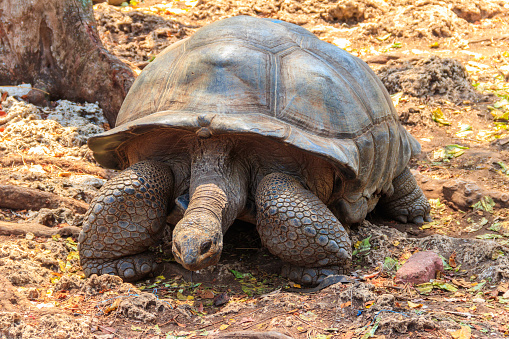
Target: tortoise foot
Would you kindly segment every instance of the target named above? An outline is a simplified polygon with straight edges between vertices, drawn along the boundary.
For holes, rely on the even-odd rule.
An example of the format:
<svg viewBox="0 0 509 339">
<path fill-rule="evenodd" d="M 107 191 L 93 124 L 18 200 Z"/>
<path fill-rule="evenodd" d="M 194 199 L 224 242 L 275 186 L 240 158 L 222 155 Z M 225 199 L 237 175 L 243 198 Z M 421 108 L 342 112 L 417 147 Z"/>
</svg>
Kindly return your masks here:
<svg viewBox="0 0 509 339">
<path fill-rule="evenodd" d="M 329 281 L 329 285 L 340 281 L 335 281 L 335 279 L 331 279 L 327 277 L 345 277 L 341 274 L 347 274 L 349 270 L 349 266 L 333 266 L 312 268 L 308 267 L 302 267 L 285 264 L 282 269 L 281 274 L 284 277 L 294 282 L 304 285 L 310 285 L 314 286 L 318 285 L 322 285 L 321 289 L 322 289 L 328 286 L 323 286 L 323 280 Z"/>
<path fill-rule="evenodd" d="M 306 189 L 293 177 L 279 173 L 273 173 L 266 176 L 258 186 L 256 195 L 257 213 L 257 229 L 263 244 L 272 254 L 276 255 L 286 262 L 295 266 L 310 267 L 316 267 L 316 269 L 305 268 L 305 273 L 295 275 L 301 283 L 314 284 L 318 281 L 320 274 L 311 273 L 313 269 L 319 272 L 327 267 L 348 265 L 351 259 L 351 241 L 345 228 L 321 200 L 310 191 Z"/>
<path fill-rule="evenodd" d="M 158 241 L 166 223 L 167 210 L 173 188 L 173 177 L 171 171 L 166 165 L 152 161 L 145 161 L 136 164 L 125 170 L 104 185 L 98 195 L 92 202 L 84 218 L 83 227 L 78 240 L 79 246 L 80 261 L 86 276 L 93 274 L 115 274 L 132 281 L 144 277 L 153 270 L 153 257 L 144 253 Z"/>
<path fill-rule="evenodd" d="M 125 281 L 136 281 L 144 278 L 156 270 L 158 265 L 156 264 L 154 255 L 150 253 L 142 253 L 140 254 L 123 257 L 119 259 L 86 259 L 82 260 L 83 271 L 87 277 L 93 274 L 101 275 L 104 274 L 116 275 L 120 277 Z"/>
<path fill-rule="evenodd" d="M 416 181 L 414 177 L 407 167 L 403 172 L 393 180 L 394 193 L 390 196 L 380 199 L 379 205 L 386 215 L 394 219 L 403 223 L 411 222 L 417 224 L 422 224 L 426 221 L 432 221 L 429 213 L 431 208 L 429 203 Z"/>
</svg>

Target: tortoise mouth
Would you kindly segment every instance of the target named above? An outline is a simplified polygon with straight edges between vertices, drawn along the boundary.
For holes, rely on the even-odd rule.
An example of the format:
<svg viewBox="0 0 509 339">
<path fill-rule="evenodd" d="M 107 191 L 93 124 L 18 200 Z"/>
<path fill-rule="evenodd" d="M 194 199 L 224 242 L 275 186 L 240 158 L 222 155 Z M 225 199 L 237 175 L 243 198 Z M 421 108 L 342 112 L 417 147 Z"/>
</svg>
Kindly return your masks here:
<svg viewBox="0 0 509 339">
<path fill-rule="evenodd" d="M 198 230 L 192 228 L 192 224 L 186 223 L 179 223 L 174 231 L 174 237 L 172 245 L 172 251 L 176 261 L 189 270 L 195 271 L 217 264 L 220 258 L 222 251 L 222 232 L 205 232 Z"/>
<path fill-rule="evenodd" d="M 197 258 L 197 260 L 190 259 L 190 260 L 186 258 L 180 258 L 179 256 L 175 255 L 176 261 L 182 265 L 185 268 L 192 271 L 197 271 L 203 269 L 207 267 L 216 265 L 219 261 L 222 252 L 218 252 L 204 258 Z"/>
<path fill-rule="evenodd" d="M 195 271 L 206 268 L 206 267 L 215 265 L 219 262 L 222 250 L 222 246 L 214 246 L 202 254 L 198 254 L 198 250 L 194 247 L 188 248 L 181 248 L 178 244 L 174 242 L 172 247 L 172 251 L 174 255 L 176 261 L 182 265 L 185 268 L 192 271 Z"/>
</svg>

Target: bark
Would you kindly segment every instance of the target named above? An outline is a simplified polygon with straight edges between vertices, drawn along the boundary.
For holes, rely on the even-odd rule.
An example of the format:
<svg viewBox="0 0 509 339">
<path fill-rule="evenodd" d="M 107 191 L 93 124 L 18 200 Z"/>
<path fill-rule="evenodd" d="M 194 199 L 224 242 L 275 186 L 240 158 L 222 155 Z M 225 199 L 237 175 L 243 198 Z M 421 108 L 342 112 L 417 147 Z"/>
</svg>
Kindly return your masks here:
<svg viewBox="0 0 509 339">
<path fill-rule="evenodd" d="M 93 14 L 92 4 L 90 0 L 2 0 L 0 4 L 0 85 L 12 85 L 30 82 L 34 87 L 49 93 L 51 99 L 66 99 L 76 101 L 98 102 L 111 126 L 114 126 L 116 116 L 124 98 L 134 79 L 134 75 L 130 68 L 106 50 L 99 39 Z"/>
<path fill-rule="evenodd" d="M 64 197 L 48 192 L 43 191 L 36 189 L 12 185 L 0 185 L 0 207 L 4 208 L 24 210 L 38 210 L 42 208 L 48 208 L 52 209 L 60 207 L 66 207 L 77 213 L 85 213 L 87 210 L 89 205 L 86 203 L 75 199 Z"/>
<path fill-rule="evenodd" d="M 72 236 L 77 237 L 81 231 L 81 227 L 71 226 L 67 226 L 60 228 L 48 227 L 40 224 L 28 223 L 15 223 L 0 221 L 0 235 L 26 235 L 27 233 L 31 233 L 38 237 L 51 237 L 58 234 L 62 236 Z"/>
<path fill-rule="evenodd" d="M 34 155 L 30 155 L 4 154 L 0 154 L 0 165 L 4 167 L 17 166 L 27 164 L 50 164 L 55 165 L 64 170 L 89 174 L 101 177 L 106 179 L 110 179 L 115 175 L 115 171 L 106 169 L 83 162 L 79 162 L 46 156 Z"/>
</svg>

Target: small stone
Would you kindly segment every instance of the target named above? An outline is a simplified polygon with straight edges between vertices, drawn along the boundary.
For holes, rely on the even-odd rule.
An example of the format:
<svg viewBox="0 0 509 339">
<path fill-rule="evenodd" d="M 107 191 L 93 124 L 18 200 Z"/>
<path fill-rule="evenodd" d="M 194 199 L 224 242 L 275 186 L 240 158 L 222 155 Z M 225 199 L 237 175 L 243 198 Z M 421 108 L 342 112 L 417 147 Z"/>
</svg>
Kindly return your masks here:
<svg viewBox="0 0 509 339">
<path fill-rule="evenodd" d="M 444 271 L 442 259 L 437 254 L 432 251 L 423 251 L 412 255 L 402 267 L 396 272 L 396 282 L 419 284 L 428 282 L 436 277 L 436 272 L 439 271 L 443 272 Z"/>
<path fill-rule="evenodd" d="M 473 297 L 472 302 L 477 303 L 484 303 L 485 301 L 485 299 L 478 297 L 479 298 L 474 298 Z"/>
</svg>

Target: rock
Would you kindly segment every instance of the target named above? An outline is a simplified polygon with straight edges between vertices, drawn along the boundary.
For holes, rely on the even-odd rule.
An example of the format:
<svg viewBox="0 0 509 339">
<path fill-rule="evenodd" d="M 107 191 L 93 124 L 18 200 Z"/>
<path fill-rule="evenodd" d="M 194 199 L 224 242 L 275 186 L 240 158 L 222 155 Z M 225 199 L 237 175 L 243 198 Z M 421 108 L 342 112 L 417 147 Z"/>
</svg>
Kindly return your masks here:
<svg viewBox="0 0 509 339">
<path fill-rule="evenodd" d="M 99 276 L 93 273 L 85 282 L 85 284 L 81 287 L 81 291 L 87 294 L 96 294 L 101 292 L 101 291 L 113 289 L 121 285 L 122 285 L 123 281 L 120 277 L 112 275 L 103 275 Z"/>
<path fill-rule="evenodd" d="M 396 272 L 396 282 L 419 284 L 425 283 L 435 278 L 437 271 L 444 271 L 442 259 L 433 251 L 423 251 L 412 255 L 402 267 Z"/>
<path fill-rule="evenodd" d="M 452 205 L 455 208 L 466 211 L 471 209 L 471 206 L 478 202 L 483 196 L 490 196 L 499 207 L 504 208 L 509 207 L 509 193 L 495 190 L 489 190 L 479 185 L 475 182 L 461 179 L 452 179 L 448 180 L 442 179 L 434 179 L 415 171 L 411 171 L 425 195 L 429 199 L 435 199 L 439 198 L 442 201 L 446 201 Z"/>
<path fill-rule="evenodd" d="M 141 294 L 133 295 L 121 301 L 118 308 L 118 313 L 129 319 L 140 321 L 144 323 L 153 322 L 157 320 L 161 313 L 168 312 L 172 307 L 168 302 L 160 300 L 153 293 L 142 292 Z"/>
<path fill-rule="evenodd" d="M 61 278 L 56 284 L 54 288 L 55 291 L 60 291 L 64 290 L 69 291 L 76 289 L 80 289 L 84 284 L 84 281 L 79 278 L 75 275 L 70 276 L 66 275 L 65 275 L 61 277 Z"/>
<path fill-rule="evenodd" d="M 109 5 L 113 5 L 117 6 L 122 4 L 125 1 L 123 0 L 107 0 L 107 1 Z"/>
<path fill-rule="evenodd" d="M 77 176 L 73 176 L 70 180 L 73 184 L 76 184 L 86 186 L 90 186 L 98 189 L 102 187 L 106 181 L 106 180 L 99 178 L 96 177 L 92 175 L 81 175 Z"/>
<path fill-rule="evenodd" d="M 387 90 L 392 94 L 402 91 L 407 95 L 415 97 L 424 97 L 437 95 L 454 102 L 460 102 L 467 100 L 474 102 L 478 101 L 483 98 L 475 89 L 464 66 L 460 61 L 450 58 L 441 58 L 432 54 L 431 56 L 418 60 L 406 61 L 408 60 L 396 61 L 381 68 L 377 73 Z"/>
<path fill-rule="evenodd" d="M 451 180 L 444 183 L 443 188 L 443 195 L 444 199 L 451 202 L 458 208 L 462 210 L 469 210 L 471 206 L 480 200 L 484 196 L 490 196 L 496 204 L 500 204 L 500 207 L 509 207 L 509 194 L 504 192 L 494 191 L 489 191 L 479 186 L 476 182 L 458 179 L 456 180 Z"/>
</svg>

